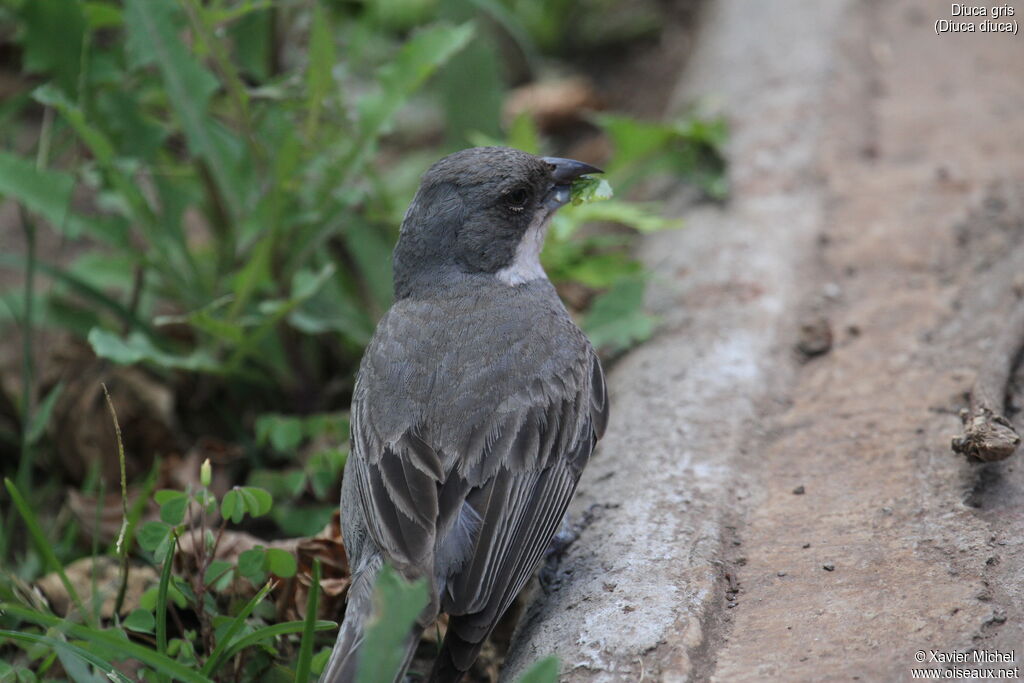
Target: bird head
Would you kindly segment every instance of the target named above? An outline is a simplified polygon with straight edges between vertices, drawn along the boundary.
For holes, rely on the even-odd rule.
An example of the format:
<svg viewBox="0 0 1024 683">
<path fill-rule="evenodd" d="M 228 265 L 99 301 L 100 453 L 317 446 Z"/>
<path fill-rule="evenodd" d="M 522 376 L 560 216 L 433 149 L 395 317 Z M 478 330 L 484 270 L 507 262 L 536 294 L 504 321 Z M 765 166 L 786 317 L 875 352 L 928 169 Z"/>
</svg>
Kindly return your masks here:
<svg viewBox="0 0 1024 683">
<path fill-rule="evenodd" d="M 396 297 L 401 298 L 443 285 L 447 279 L 476 274 L 490 274 L 510 287 L 545 276 L 539 258 L 548 223 L 554 212 L 569 201 L 572 182 L 585 174 L 602 172 L 597 168 L 575 160 L 537 156 L 506 147 L 478 147 L 460 151 L 438 161 L 422 177 L 420 186 L 404 218 L 394 260 Z"/>
</svg>

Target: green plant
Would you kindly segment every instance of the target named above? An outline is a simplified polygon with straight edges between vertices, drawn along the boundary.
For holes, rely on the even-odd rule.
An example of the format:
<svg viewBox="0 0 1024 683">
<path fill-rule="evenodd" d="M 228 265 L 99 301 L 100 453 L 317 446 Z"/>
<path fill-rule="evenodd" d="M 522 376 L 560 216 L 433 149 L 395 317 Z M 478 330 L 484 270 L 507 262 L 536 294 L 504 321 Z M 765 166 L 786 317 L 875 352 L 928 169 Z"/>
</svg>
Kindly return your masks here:
<svg viewBox="0 0 1024 683">
<path fill-rule="evenodd" d="M 160 507 L 160 521 L 147 522 L 138 529 L 137 541 L 162 567 L 158 585 L 143 595 L 139 605 L 122 621 L 115 617 L 113 624 L 103 627 L 92 611 L 88 609 L 50 551 L 37 519 L 12 481 L 4 482 L 36 546 L 60 576 L 75 607 L 74 613 L 62 619 L 37 606 L 0 602 L 0 615 L 44 629 L 42 633 L 23 628 L 0 630 L 0 636 L 35 646 L 44 646 L 62 654 L 62 661 L 70 656 L 108 673 L 115 672 L 114 663 L 126 659 L 135 660 L 159 680 L 209 681 L 217 678 L 225 665 L 253 645 L 265 647 L 281 636 L 303 633 L 305 640 L 300 645 L 299 668 L 309 674 L 312 658 L 312 633 L 336 627 L 334 622 L 316 620 L 320 565 L 315 564 L 305 620 L 268 624 L 254 615 L 278 580 L 293 577 L 297 568 L 294 554 L 280 549 L 257 546 L 241 553 L 236 561 L 215 560 L 219 543 L 229 522 L 239 523 L 246 517 L 264 516 L 273 506 L 269 492 L 253 487 L 234 487 L 219 500 L 209 491 L 209 463 L 203 465 L 200 487 L 184 491 L 162 490 L 154 496 Z M 232 581 L 243 578 L 262 587 L 244 603 L 235 604 L 231 614 L 221 614 L 215 594 L 230 596 Z M 198 631 L 184 630 L 178 637 L 168 638 L 168 604 L 190 608 L 200 622 Z M 190 534 L 196 570 L 183 577 L 171 572 L 180 539 Z M 130 640 L 129 633 L 152 635 L 156 647 L 143 646 Z M 221 521 L 214 531 L 208 523 L 219 512 Z"/>
</svg>

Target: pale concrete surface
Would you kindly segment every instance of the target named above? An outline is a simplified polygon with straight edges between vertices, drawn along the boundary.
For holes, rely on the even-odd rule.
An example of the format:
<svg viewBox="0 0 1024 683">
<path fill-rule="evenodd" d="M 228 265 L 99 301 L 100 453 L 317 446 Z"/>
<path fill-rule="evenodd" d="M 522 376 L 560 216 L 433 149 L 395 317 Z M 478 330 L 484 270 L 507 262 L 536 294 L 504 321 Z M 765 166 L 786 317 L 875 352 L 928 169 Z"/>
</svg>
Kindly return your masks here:
<svg viewBox="0 0 1024 683">
<path fill-rule="evenodd" d="M 687 229 L 650 238 L 642 253 L 658 275 L 650 303 L 665 319 L 658 337 L 629 355 L 611 373 L 613 424 L 585 476 L 573 511 L 595 510 L 594 519 L 563 560 L 558 585 L 535 601 L 508 661 L 507 679 L 539 655 L 557 653 L 567 681 L 909 680 L 917 651 L 1017 650 L 1015 667 L 1024 659 L 1024 469 L 1014 461 L 982 466 L 966 463 L 949 450 L 964 392 L 1024 286 L 1024 37 L 977 34 L 935 36 L 931 22 L 949 15 L 948 3 L 714 0 L 707 4 L 694 52 L 676 96 L 680 104 L 699 94 L 716 96 L 732 121 L 731 168 L 734 195 L 726 208 L 686 208 Z M 800 319 L 810 313 L 830 319 L 836 342 L 830 354 L 801 363 L 793 351 Z"/>
</svg>

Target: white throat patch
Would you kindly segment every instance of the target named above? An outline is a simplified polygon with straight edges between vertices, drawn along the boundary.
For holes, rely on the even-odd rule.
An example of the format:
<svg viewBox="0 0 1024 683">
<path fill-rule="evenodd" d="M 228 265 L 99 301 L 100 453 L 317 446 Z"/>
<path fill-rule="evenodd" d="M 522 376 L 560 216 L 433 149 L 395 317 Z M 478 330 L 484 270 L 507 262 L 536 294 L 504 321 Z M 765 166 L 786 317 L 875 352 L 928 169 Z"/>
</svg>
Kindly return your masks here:
<svg viewBox="0 0 1024 683">
<path fill-rule="evenodd" d="M 513 262 L 495 273 L 498 279 L 509 286 L 513 286 L 534 280 L 547 278 L 540 261 L 540 256 L 544 243 L 548 226 L 554 211 L 544 211 L 538 213 L 525 232 L 515 251 Z"/>
</svg>

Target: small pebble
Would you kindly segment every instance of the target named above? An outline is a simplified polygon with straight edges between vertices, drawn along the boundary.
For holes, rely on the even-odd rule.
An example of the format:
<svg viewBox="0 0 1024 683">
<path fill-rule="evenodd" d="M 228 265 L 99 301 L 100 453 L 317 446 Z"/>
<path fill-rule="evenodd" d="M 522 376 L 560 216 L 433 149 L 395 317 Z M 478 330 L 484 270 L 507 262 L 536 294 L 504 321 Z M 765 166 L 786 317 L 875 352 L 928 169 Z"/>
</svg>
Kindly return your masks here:
<svg viewBox="0 0 1024 683">
<path fill-rule="evenodd" d="M 792 493 L 795 495 L 801 495 L 805 494 L 805 488 L 802 484 L 793 489 Z"/>
<path fill-rule="evenodd" d="M 787 573 L 783 571 L 779 571 L 778 573 L 777 571 L 777 576 L 782 577 L 786 576 L 787 574 Z"/>
<path fill-rule="evenodd" d="M 806 543 L 802 545 L 802 548 L 806 549 L 811 547 L 811 545 L 810 543 Z"/>
<path fill-rule="evenodd" d="M 835 567 L 833 564 L 825 564 L 824 566 L 823 564 L 823 569 L 830 572 L 834 571 Z"/>
</svg>

